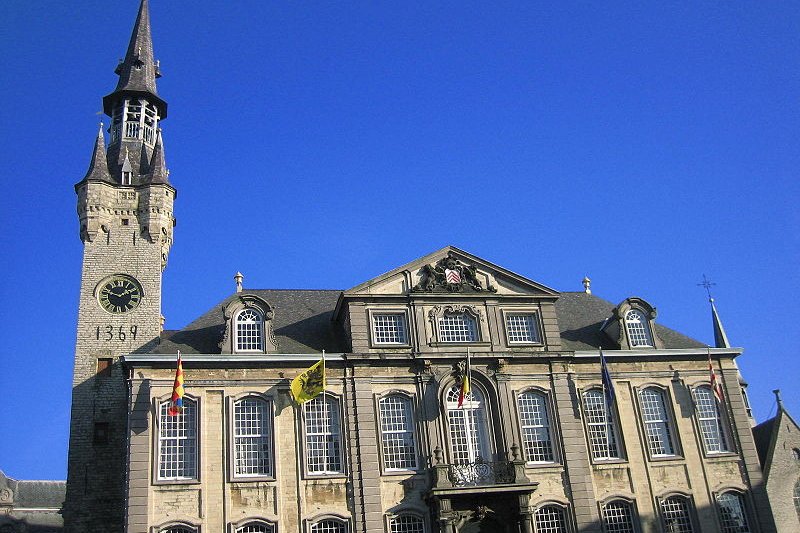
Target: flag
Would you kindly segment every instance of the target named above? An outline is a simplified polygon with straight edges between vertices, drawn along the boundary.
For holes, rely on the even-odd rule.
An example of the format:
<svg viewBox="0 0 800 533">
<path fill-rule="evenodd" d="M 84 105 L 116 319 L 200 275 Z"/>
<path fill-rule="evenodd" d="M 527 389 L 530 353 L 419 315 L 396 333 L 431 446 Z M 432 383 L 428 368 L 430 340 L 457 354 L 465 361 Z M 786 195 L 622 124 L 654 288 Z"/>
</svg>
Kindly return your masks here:
<svg viewBox="0 0 800 533">
<path fill-rule="evenodd" d="M 710 381 L 712 390 L 718 402 L 722 403 L 724 399 L 723 391 L 721 384 L 718 380 L 713 368 L 712 363 L 710 352 L 710 348 L 708 351 L 708 361 L 710 377 Z"/>
<path fill-rule="evenodd" d="M 601 372 L 601 376 L 605 398 L 608 406 L 612 406 L 615 398 L 615 390 L 607 365 L 607 364 L 601 348 L 600 350 Z"/>
<path fill-rule="evenodd" d="M 325 362 L 324 353 L 322 359 L 297 376 L 292 380 L 290 388 L 293 399 L 299 404 L 301 404 L 312 399 L 324 391 L 325 385 Z"/>
<path fill-rule="evenodd" d="M 184 381 L 181 357 L 179 350 L 177 356 L 177 365 L 176 372 L 170 404 L 168 410 L 168 416 L 177 416 L 183 412 Z"/>
<path fill-rule="evenodd" d="M 457 405 L 460 409 L 461 408 L 466 397 L 470 392 L 470 379 L 471 369 L 470 352 L 468 348 L 467 354 L 467 358 L 464 375 L 462 379 L 462 382 Z"/>
</svg>

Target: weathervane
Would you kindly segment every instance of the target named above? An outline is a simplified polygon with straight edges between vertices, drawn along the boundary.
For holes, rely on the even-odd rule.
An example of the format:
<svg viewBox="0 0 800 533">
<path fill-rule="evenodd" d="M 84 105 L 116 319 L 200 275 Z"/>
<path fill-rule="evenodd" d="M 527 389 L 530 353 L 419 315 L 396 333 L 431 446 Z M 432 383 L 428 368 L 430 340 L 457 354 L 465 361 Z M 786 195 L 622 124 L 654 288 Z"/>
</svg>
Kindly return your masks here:
<svg viewBox="0 0 800 533">
<path fill-rule="evenodd" d="M 697 286 L 701 286 L 706 289 L 709 299 L 709 301 L 713 302 L 713 298 L 711 294 L 711 287 L 716 285 L 716 283 L 712 282 L 707 278 L 705 274 L 703 274 L 703 280 L 702 282 L 697 284 Z"/>
</svg>

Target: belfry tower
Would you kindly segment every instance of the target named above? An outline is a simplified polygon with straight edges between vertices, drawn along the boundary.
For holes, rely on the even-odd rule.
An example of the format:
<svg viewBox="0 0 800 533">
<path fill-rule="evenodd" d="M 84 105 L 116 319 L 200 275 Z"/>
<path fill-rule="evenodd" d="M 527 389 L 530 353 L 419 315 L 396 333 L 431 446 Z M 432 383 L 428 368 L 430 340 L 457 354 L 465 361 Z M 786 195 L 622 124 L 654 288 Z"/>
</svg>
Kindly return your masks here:
<svg viewBox="0 0 800 533">
<path fill-rule="evenodd" d="M 127 400 L 126 379 L 117 361 L 118 355 L 146 351 L 158 343 L 162 326 L 161 305 L 162 274 L 173 239 L 175 190 L 168 181 L 160 123 L 167 116 L 167 103 L 157 95 L 156 80 L 161 75 L 153 53 L 148 1 L 142 0 L 125 57 L 114 71 L 120 77 L 115 90 L 103 98 L 103 110 L 110 117 L 109 138 L 107 149 L 102 126 L 98 133 L 87 174 L 76 185 L 80 237 L 84 247 L 73 384 L 67 491 L 64 513 L 66 531 L 73 532 L 123 532 L 127 444 L 126 440 Z"/>
</svg>

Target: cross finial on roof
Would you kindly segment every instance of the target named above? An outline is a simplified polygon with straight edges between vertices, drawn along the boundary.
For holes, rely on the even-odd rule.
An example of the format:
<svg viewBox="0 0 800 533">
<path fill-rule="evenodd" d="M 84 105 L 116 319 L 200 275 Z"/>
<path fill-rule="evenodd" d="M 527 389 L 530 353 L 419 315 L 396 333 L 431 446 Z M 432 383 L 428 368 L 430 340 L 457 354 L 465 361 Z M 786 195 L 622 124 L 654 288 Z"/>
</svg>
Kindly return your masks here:
<svg viewBox="0 0 800 533">
<path fill-rule="evenodd" d="M 712 282 L 707 278 L 705 274 L 703 274 L 703 280 L 702 282 L 697 284 L 697 286 L 701 286 L 706 289 L 709 299 L 709 301 L 713 302 L 713 298 L 711 294 L 711 287 L 715 286 L 717 284 L 713 282 Z"/>
</svg>

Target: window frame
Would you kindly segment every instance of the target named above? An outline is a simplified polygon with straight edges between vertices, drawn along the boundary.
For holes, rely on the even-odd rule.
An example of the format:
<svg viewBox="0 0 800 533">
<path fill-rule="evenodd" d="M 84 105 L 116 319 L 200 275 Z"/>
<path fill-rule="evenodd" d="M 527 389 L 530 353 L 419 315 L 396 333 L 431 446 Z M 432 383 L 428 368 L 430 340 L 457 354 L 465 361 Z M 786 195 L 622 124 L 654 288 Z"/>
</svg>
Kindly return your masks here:
<svg viewBox="0 0 800 533">
<path fill-rule="evenodd" d="M 700 446 L 703 451 L 705 457 L 716 457 L 736 455 L 736 450 L 729 419 L 727 415 L 726 402 L 721 403 L 717 400 L 712 388 L 708 382 L 702 382 L 690 387 L 690 395 L 693 407 L 693 416 Z M 719 432 L 720 442 L 725 442 L 727 449 L 718 451 L 711 451 L 706 440 L 702 422 L 711 419 L 706 417 L 701 418 L 698 406 L 698 402 L 695 393 L 702 388 L 707 390 L 716 412 L 716 426 Z"/>
<path fill-rule="evenodd" d="M 420 453 L 420 441 L 417 429 L 417 409 L 416 396 L 412 393 L 403 390 L 393 389 L 375 395 L 376 429 L 378 437 L 380 454 L 379 458 L 381 466 L 381 473 L 387 475 L 401 475 L 418 472 L 423 468 Z M 415 466 L 406 468 L 391 468 L 387 467 L 386 452 L 384 441 L 383 421 L 381 408 L 382 402 L 393 397 L 398 397 L 407 402 L 409 418 L 410 430 L 406 429 L 405 433 L 409 433 L 413 439 L 414 456 Z"/>
<path fill-rule="evenodd" d="M 157 485 L 184 485 L 197 484 L 201 482 L 202 463 L 201 459 L 202 444 L 201 437 L 202 433 L 201 416 L 202 401 L 200 397 L 187 394 L 183 397 L 184 402 L 190 401 L 195 403 L 195 478 L 167 478 L 163 479 L 159 478 L 160 468 L 161 432 L 162 426 L 160 413 L 162 405 L 168 404 L 171 400 L 171 394 L 152 399 L 152 408 L 153 429 L 151 469 L 152 484 Z M 198 527 L 189 525 L 188 527 Z"/>
<path fill-rule="evenodd" d="M 648 383 L 636 387 L 636 405 L 638 422 L 641 432 L 641 437 L 643 446 L 647 453 L 648 460 L 656 462 L 683 459 L 681 443 L 675 420 L 675 412 L 671 394 L 669 388 L 663 385 L 655 383 Z M 641 394 L 648 389 L 654 389 L 658 391 L 661 397 L 665 412 L 665 419 L 664 424 L 669 436 L 672 449 L 672 454 L 652 454 L 650 446 L 650 442 L 647 430 L 649 423 L 645 421 L 644 410 Z"/>
<path fill-rule="evenodd" d="M 388 513 L 384 515 L 385 529 L 386 533 L 392 533 L 392 521 L 404 516 L 411 516 L 421 521 L 423 533 L 428 533 L 430 529 L 424 513 L 415 509 L 402 509 L 393 513 Z"/>
<path fill-rule="evenodd" d="M 265 394 L 253 391 L 243 393 L 227 398 L 227 408 L 228 462 L 228 481 L 232 483 L 255 481 L 276 481 L 278 462 L 276 458 L 277 453 L 275 433 L 275 405 L 274 398 Z M 236 473 L 236 403 L 248 399 L 256 399 L 265 403 L 269 418 L 267 431 L 270 450 L 270 474 L 244 475 Z"/>
<path fill-rule="evenodd" d="M 512 347 L 544 346 L 545 343 L 540 310 L 532 308 L 504 308 L 501 312 L 503 329 L 507 346 Z M 511 316 L 531 316 L 536 335 L 538 336 L 538 340 L 530 341 L 512 341 L 510 337 L 508 321 Z"/>
<path fill-rule="evenodd" d="M 264 518 L 260 516 L 255 517 L 248 517 L 233 523 L 229 523 L 227 529 L 228 533 L 236 533 L 238 529 L 251 525 L 266 526 L 272 528 L 272 533 L 279 533 L 279 530 L 277 521 Z"/>
<path fill-rule="evenodd" d="M 720 505 L 719 498 L 726 495 L 733 495 L 738 498 L 741 511 L 746 523 L 749 533 L 757 533 L 752 524 L 759 524 L 755 521 L 751 510 L 753 506 L 747 491 L 737 487 L 725 487 L 718 490 L 713 493 L 713 498 L 716 515 L 720 526 L 720 531 L 723 531 L 724 525 L 722 514 L 722 509 Z"/>
<path fill-rule="evenodd" d="M 476 343 L 481 341 L 481 334 L 478 319 L 466 310 L 453 312 L 446 311 L 437 317 L 436 325 L 437 329 L 437 336 L 440 343 L 449 345 L 468 344 Z M 442 329 L 443 321 L 446 317 L 455 317 L 457 316 L 464 317 L 463 324 L 466 325 L 465 330 L 474 333 L 474 338 L 465 340 L 461 339 L 455 340 L 445 340 Z"/>
<path fill-rule="evenodd" d="M 609 496 L 598 502 L 598 511 L 603 532 L 608 531 L 605 514 L 604 513 L 607 506 L 616 503 L 622 503 L 626 505 L 630 511 L 630 515 L 632 528 L 632 533 L 639 533 L 641 530 L 641 521 L 638 514 L 638 510 L 636 504 L 636 500 L 630 497 L 617 494 Z"/>
<path fill-rule="evenodd" d="M 626 309 L 622 319 L 623 325 L 630 349 L 652 348 L 656 348 L 654 334 L 652 324 L 647 312 L 639 307 L 631 307 Z M 640 324 L 649 344 L 634 344 L 633 337 L 630 325 L 633 321 L 628 318 L 631 313 L 636 313 L 640 319 Z"/>
<path fill-rule="evenodd" d="M 314 533 L 312 529 L 314 526 L 323 521 L 329 520 L 339 522 L 344 526 L 344 533 L 351 533 L 352 528 L 351 517 L 335 513 L 324 513 L 326 514 L 321 514 L 308 518 L 304 520 L 304 533 Z"/>
<path fill-rule="evenodd" d="M 370 346 L 374 348 L 407 348 L 411 347 L 412 339 L 412 334 L 408 312 L 406 308 L 391 307 L 393 308 L 371 308 L 367 310 L 368 316 L 369 338 Z M 379 315 L 390 315 L 401 316 L 405 329 L 406 341 L 402 343 L 378 342 L 375 330 L 375 317 Z"/>
<path fill-rule="evenodd" d="M 486 452 L 489 457 L 480 457 L 480 450 L 469 450 L 468 455 L 474 451 L 479 453 L 472 462 L 460 463 L 455 463 L 455 449 L 453 439 L 453 424 L 450 417 L 450 411 L 463 411 L 463 408 L 451 407 L 447 397 L 452 390 L 459 390 L 459 384 L 453 381 L 441 388 L 441 403 L 445 425 L 445 438 L 447 449 L 447 457 L 451 465 L 476 463 L 479 457 L 487 462 L 493 462 L 497 452 L 493 423 L 493 413 L 490 407 L 489 393 L 484 386 L 476 384 L 473 378 L 470 385 L 471 393 L 476 390 L 483 398 L 482 404 L 471 411 L 477 411 L 482 409 L 484 418 L 483 424 Z M 475 400 L 466 400 L 463 404 L 471 403 Z"/>
<path fill-rule="evenodd" d="M 265 312 L 258 307 L 245 305 L 241 308 L 236 310 L 233 316 L 232 325 L 232 332 L 233 340 L 232 345 L 233 349 L 233 353 L 265 353 L 265 340 L 266 321 Z M 239 320 L 241 315 L 247 312 L 252 312 L 259 316 L 259 348 L 249 349 L 239 349 L 240 334 L 239 329 Z"/>
<path fill-rule="evenodd" d="M 572 533 L 575 529 L 573 514 L 570 510 L 570 506 L 566 503 L 552 500 L 548 500 L 542 502 L 536 506 L 531 515 L 534 532 L 539 532 L 539 525 L 537 521 L 537 515 L 543 509 L 552 507 L 559 510 L 563 519 L 564 529 L 564 533 Z"/>
<path fill-rule="evenodd" d="M 515 391 L 513 395 L 514 399 L 514 406 L 519 437 L 519 441 L 521 444 L 520 452 L 527 466 L 532 467 L 544 467 L 561 464 L 561 460 L 559 452 L 559 447 L 556 443 L 560 442 L 558 432 L 553 414 L 555 413 L 554 407 L 552 403 L 552 396 L 551 391 L 535 386 L 531 386 Z M 547 428 L 549 437 L 552 459 L 548 461 L 535 461 L 529 460 L 526 447 L 525 430 L 519 403 L 522 396 L 529 393 L 536 394 L 543 397 L 544 413 L 547 419 Z"/>
<path fill-rule="evenodd" d="M 190 523 L 192 522 L 171 520 L 167 522 L 160 525 L 150 527 L 150 533 L 163 533 L 170 528 L 184 528 L 188 529 L 190 533 L 202 533 L 202 526 Z"/>
<path fill-rule="evenodd" d="M 590 461 L 594 464 L 607 464 L 624 463 L 628 461 L 625 445 L 622 434 L 618 413 L 615 405 L 607 405 L 603 391 L 602 385 L 595 385 L 593 384 L 581 389 L 579 392 L 580 396 L 581 412 L 583 419 L 583 426 L 588 448 Z M 601 458 L 595 457 L 590 428 L 590 417 L 586 405 L 586 394 L 599 392 L 603 399 L 604 415 L 607 420 L 611 414 L 610 427 L 617 449 L 617 457 L 611 457 Z"/>
<path fill-rule="evenodd" d="M 300 433 L 303 439 L 303 444 L 301 450 L 301 458 L 303 462 L 303 471 L 304 477 L 317 479 L 324 478 L 344 478 L 348 476 L 348 468 L 347 455 L 345 447 L 348 440 L 345 432 L 343 410 L 343 404 L 341 395 L 325 390 L 324 392 L 313 399 L 303 403 L 300 409 Z M 336 471 L 312 472 L 309 468 L 309 461 L 310 457 L 308 446 L 308 442 L 309 434 L 307 430 L 307 410 L 309 405 L 313 402 L 319 399 L 327 400 L 329 398 L 336 402 L 336 411 L 338 415 L 339 428 L 338 429 L 341 471 Z"/>
<path fill-rule="evenodd" d="M 447 305 L 435 305 L 429 309 L 428 314 L 431 331 L 429 345 L 444 348 L 457 348 L 469 346 L 490 346 L 491 342 L 485 339 L 491 339 L 491 334 L 487 327 L 484 315 L 477 305 L 469 304 L 451 304 Z M 469 316 L 475 322 L 475 340 L 467 341 L 446 341 L 442 339 L 441 329 L 441 321 L 445 315 L 454 315 L 456 314 L 463 314 Z"/>
<path fill-rule="evenodd" d="M 660 525 L 663 531 L 668 531 L 663 505 L 665 501 L 675 498 L 680 498 L 686 502 L 687 511 L 687 515 L 692 533 L 702 533 L 702 530 L 698 529 L 699 523 L 693 499 L 691 495 L 683 492 L 670 492 L 656 498 L 657 502 L 657 512 Z"/>
</svg>

